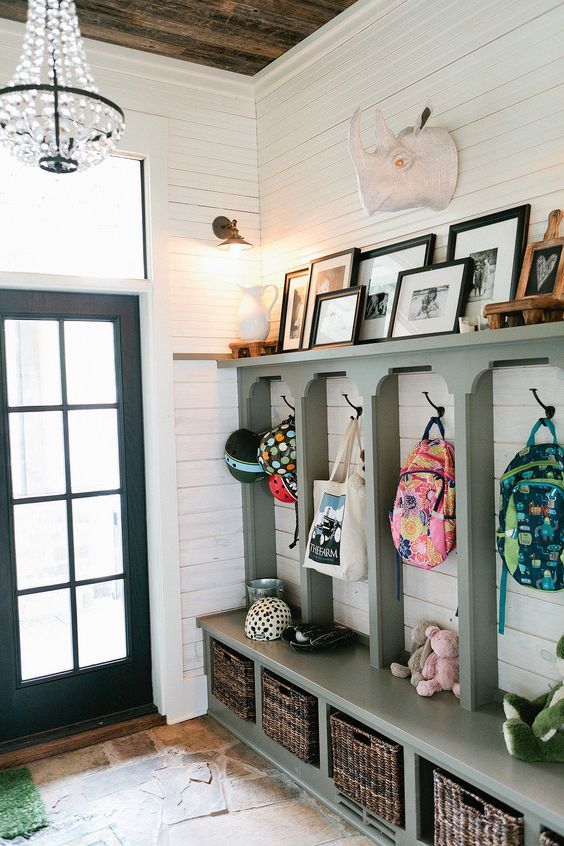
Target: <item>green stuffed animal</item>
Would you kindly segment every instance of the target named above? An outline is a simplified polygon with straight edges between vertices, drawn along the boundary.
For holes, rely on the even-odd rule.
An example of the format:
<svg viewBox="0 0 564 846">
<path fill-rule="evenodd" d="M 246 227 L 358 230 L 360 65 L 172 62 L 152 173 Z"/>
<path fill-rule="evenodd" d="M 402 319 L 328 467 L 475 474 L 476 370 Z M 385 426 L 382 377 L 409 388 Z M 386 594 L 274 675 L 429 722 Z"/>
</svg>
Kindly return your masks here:
<svg viewBox="0 0 564 846">
<path fill-rule="evenodd" d="M 507 719 L 503 726 L 504 736 L 507 748 L 511 755 L 526 762 L 564 762 L 564 634 L 558 642 L 556 650 L 556 660 L 550 655 L 550 660 L 555 660 L 563 679 L 548 692 L 531 701 L 512 693 L 505 695 L 503 705 Z"/>
</svg>

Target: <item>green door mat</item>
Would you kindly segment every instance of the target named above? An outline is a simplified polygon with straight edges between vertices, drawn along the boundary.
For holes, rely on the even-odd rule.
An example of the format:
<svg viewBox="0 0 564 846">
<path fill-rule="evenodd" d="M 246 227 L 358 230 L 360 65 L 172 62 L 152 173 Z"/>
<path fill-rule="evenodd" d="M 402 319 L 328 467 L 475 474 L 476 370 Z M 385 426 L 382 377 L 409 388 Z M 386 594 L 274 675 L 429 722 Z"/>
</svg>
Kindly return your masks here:
<svg viewBox="0 0 564 846">
<path fill-rule="evenodd" d="M 0 771 L 0 838 L 13 839 L 19 836 L 29 834 L 47 825 L 47 817 L 45 807 L 38 790 L 32 780 L 28 768 L 14 770 Z"/>
</svg>

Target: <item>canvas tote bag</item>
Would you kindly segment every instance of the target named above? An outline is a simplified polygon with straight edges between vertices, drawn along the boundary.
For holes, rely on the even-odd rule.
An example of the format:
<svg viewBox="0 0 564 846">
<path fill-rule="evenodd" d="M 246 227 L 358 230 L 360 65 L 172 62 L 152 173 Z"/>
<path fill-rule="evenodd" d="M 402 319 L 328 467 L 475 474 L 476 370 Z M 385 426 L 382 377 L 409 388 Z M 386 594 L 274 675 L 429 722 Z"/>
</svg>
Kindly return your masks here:
<svg viewBox="0 0 564 846">
<path fill-rule="evenodd" d="M 338 454 L 328 481 L 314 480 L 314 496 L 315 516 L 308 537 L 304 567 L 312 568 L 324 574 L 347 581 L 358 581 L 367 578 L 367 551 L 365 521 L 366 500 L 364 475 L 355 470 L 351 472 L 351 462 L 354 446 L 361 450 L 359 421 L 352 419 L 348 426 L 340 446 Z M 337 474 L 342 477 L 338 482 Z"/>
</svg>

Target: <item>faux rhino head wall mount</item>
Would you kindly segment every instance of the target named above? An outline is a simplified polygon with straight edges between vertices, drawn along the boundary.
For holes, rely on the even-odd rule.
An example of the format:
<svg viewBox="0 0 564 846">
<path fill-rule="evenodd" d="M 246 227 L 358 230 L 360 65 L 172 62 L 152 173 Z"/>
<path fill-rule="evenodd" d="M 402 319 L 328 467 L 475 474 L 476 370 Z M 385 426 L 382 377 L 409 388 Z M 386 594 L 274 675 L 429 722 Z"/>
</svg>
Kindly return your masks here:
<svg viewBox="0 0 564 846">
<path fill-rule="evenodd" d="M 361 203 L 367 214 L 371 215 L 376 211 L 394 211 L 422 207 L 440 210 L 448 206 L 455 190 L 458 172 L 458 157 L 454 141 L 446 129 L 425 126 L 433 110 L 428 103 L 417 117 L 414 126 L 403 129 L 396 137 L 389 128 L 381 110 L 376 109 L 376 149 L 370 153 L 361 144 L 360 125 L 361 110 L 357 109 L 351 120 L 349 135 L 349 148 L 356 172 Z"/>
</svg>

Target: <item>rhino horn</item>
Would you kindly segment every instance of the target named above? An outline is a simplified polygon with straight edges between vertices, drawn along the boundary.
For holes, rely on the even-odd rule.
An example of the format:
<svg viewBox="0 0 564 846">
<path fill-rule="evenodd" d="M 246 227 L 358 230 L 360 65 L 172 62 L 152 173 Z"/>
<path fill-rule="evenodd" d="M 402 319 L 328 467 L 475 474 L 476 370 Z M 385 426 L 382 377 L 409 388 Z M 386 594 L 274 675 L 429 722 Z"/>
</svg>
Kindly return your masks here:
<svg viewBox="0 0 564 846">
<path fill-rule="evenodd" d="M 355 112 L 352 117 L 349 128 L 349 140 L 348 138 L 349 149 L 352 159 L 358 171 L 362 170 L 364 165 L 370 159 L 370 154 L 366 151 L 361 142 L 360 125 L 360 119 L 361 111 L 359 107 Z"/>
<path fill-rule="evenodd" d="M 390 148 L 396 144 L 396 138 L 387 125 L 383 112 L 379 109 L 375 109 L 376 123 L 376 132 L 377 148 L 383 151 Z"/>
</svg>

